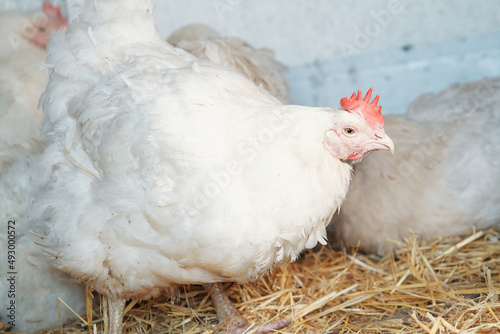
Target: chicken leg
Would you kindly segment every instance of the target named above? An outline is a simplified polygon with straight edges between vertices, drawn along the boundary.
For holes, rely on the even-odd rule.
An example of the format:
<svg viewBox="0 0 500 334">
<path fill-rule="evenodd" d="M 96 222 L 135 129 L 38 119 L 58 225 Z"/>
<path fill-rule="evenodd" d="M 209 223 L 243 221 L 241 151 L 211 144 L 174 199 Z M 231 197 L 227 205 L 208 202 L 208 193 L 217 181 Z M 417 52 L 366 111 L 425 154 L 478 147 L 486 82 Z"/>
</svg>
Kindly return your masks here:
<svg viewBox="0 0 500 334">
<path fill-rule="evenodd" d="M 114 298 L 108 297 L 108 311 L 109 325 L 109 329 L 108 334 L 123 334 L 123 320 L 125 304 L 125 300 L 119 298 L 113 297 Z"/>
<path fill-rule="evenodd" d="M 204 284 L 205 290 L 210 293 L 211 291 L 211 296 L 217 316 L 218 321 L 221 323 L 227 323 L 228 327 L 227 334 L 242 334 L 251 326 L 250 322 L 243 317 L 238 310 L 236 310 L 227 296 L 222 290 L 220 286 L 216 283 L 212 284 Z M 264 334 L 281 329 L 289 325 L 291 321 L 284 319 L 279 319 L 263 325 L 254 327 L 252 327 L 257 329 L 255 333 Z"/>
</svg>

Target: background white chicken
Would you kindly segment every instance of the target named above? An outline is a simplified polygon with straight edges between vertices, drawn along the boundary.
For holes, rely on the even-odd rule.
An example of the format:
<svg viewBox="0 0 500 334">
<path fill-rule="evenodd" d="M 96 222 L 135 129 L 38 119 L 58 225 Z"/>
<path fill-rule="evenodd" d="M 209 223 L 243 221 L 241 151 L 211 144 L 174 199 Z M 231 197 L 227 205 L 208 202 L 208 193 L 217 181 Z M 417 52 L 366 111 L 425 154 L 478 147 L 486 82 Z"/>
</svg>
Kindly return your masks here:
<svg viewBox="0 0 500 334">
<path fill-rule="evenodd" d="M 442 236 L 452 235 L 470 231 L 474 228 L 483 228 L 500 222 L 500 193 L 497 189 L 500 185 L 500 78 L 486 79 L 466 84 L 456 84 L 437 94 L 426 94 L 414 101 L 405 115 L 390 115 L 385 117 L 386 127 L 397 147 L 393 159 L 387 159 L 382 155 L 371 155 L 355 166 L 355 172 L 346 200 L 331 227 L 338 239 L 346 246 L 359 246 L 363 250 L 383 255 L 388 249 L 397 247 L 397 243 L 387 243 L 387 238 L 401 242 L 413 232 L 428 240 Z"/>
<path fill-rule="evenodd" d="M 38 108 L 38 100 L 45 87 L 48 80 L 48 70 L 41 68 L 46 56 L 45 48 L 51 31 L 62 26 L 67 26 L 67 22 L 62 16 L 59 8 L 45 1 L 42 10 L 25 12 L 11 11 L 0 13 L 0 174 L 18 158 L 40 150 L 40 124 L 43 114 Z"/>
<path fill-rule="evenodd" d="M 49 142 L 38 167 L 45 183 L 34 206 L 37 218 L 47 222 L 50 234 L 41 240 L 53 256 L 54 264 L 108 297 L 111 333 L 120 333 L 125 300 L 131 298 L 149 298 L 178 284 L 226 281 L 248 282 L 290 259 L 295 259 L 303 249 L 324 241 L 326 225 L 343 200 L 350 180 L 352 161 L 359 159 L 368 151 L 394 148 L 383 128 L 383 118 L 375 102 L 369 103 L 370 93 L 362 100 L 360 95 L 342 100 L 341 105 L 348 110 L 284 105 L 235 70 L 198 59 L 164 42 L 156 31 L 151 2 L 142 0 L 87 0 L 77 20 L 73 21 L 66 35 L 58 34 L 49 46 L 48 64 L 54 69 L 42 101 L 45 116 L 43 128 Z M 211 293 L 221 321 L 232 312 L 217 288 Z M 244 332 L 247 323 L 238 319 L 230 324 L 232 333 Z M 282 327 L 287 321 L 279 321 L 262 328 L 262 332 Z"/>
<path fill-rule="evenodd" d="M 2 56 L 0 62 L 0 217 L 5 229 L 0 235 L 0 258 L 6 263 L 9 255 L 13 255 L 2 273 L 3 278 L 0 284 L 0 321 L 11 331 L 23 331 L 29 333 L 45 328 L 58 326 L 59 322 L 57 302 L 58 297 L 79 312 L 85 310 L 84 287 L 76 284 L 67 274 L 53 268 L 46 257 L 35 243 L 37 239 L 29 230 L 41 228 L 36 219 L 29 225 L 27 214 L 31 208 L 34 198 L 34 194 L 40 185 L 39 171 L 32 166 L 37 154 L 41 153 L 44 143 L 40 135 L 39 126 L 43 113 L 37 108 L 38 100 L 48 81 L 48 71 L 39 69 L 45 60 L 46 55 L 45 46 L 51 31 L 67 24 L 58 7 L 44 2 L 43 11 L 23 12 L 5 12 L 0 17 L 0 40 Z M 61 322 L 76 318 L 63 304 L 61 310 Z M 13 252 L 8 253 L 8 245 Z"/>
<path fill-rule="evenodd" d="M 275 60 L 273 51 L 265 48 L 256 49 L 247 43 L 238 38 L 232 37 L 221 37 L 220 34 L 208 26 L 200 24 L 193 24 L 181 28 L 175 31 L 167 40 L 172 45 L 183 49 L 192 54 L 200 59 L 208 60 L 218 64 L 234 68 L 251 80 L 257 85 L 261 85 L 274 96 L 284 103 L 289 103 L 290 99 L 288 86 L 283 75 L 286 69 L 284 65 Z"/>
</svg>

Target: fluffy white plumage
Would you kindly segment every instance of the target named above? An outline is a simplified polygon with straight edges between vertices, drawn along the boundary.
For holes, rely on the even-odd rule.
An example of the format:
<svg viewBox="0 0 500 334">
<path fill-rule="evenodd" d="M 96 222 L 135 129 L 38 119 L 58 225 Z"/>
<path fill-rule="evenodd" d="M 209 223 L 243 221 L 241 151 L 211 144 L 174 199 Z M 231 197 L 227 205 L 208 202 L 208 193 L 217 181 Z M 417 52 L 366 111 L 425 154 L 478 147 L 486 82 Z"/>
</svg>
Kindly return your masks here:
<svg viewBox="0 0 500 334">
<path fill-rule="evenodd" d="M 199 24 L 193 24 L 181 28 L 175 31 L 167 40 L 172 45 L 183 49 L 200 59 L 211 61 L 215 63 L 234 68 L 251 80 L 257 85 L 261 85 L 274 96 L 278 98 L 282 103 L 289 103 L 290 99 L 288 86 L 283 75 L 286 69 L 284 65 L 275 60 L 273 51 L 265 48 L 257 49 L 240 39 L 233 37 L 223 37 L 217 32 L 205 25 Z"/>
<path fill-rule="evenodd" d="M 49 260 L 35 243 L 39 239 L 31 233 L 31 229 L 43 229 L 38 220 L 33 220 L 30 224 L 28 215 L 41 181 L 34 162 L 43 149 L 44 142 L 40 135 L 39 127 L 43 114 L 38 108 L 38 100 L 48 81 L 48 70 L 40 69 L 46 57 L 45 49 L 35 45 L 26 38 L 26 31 L 32 28 L 34 19 L 41 26 L 47 27 L 43 35 L 47 35 L 58 25 L 51 21 L 43 11 L 23 12 L 12 11 L 0 14 L 0 49 L 2 53 L 0 60 L 0 216 L 5 229 L 0 235 L 0 258 L 7 263 L 8 255 L 14 255 L 10 264 L 14 266 L 3 272 L 4 279 L 0 282 L 0 319 L 7 328 L 15 322 L 15 326 L 10 326 L 10 331 L 23 331 L 29 333 L 45 328 L 58 326 L 59 322 L 57 303 L 58 296 L 79 313 L 84 310 L 84 287 L 73 282 L 69 275 L 53 268 L 50 264 Z M 61 319 L 64 322 L 75 317 L 66 307 L 62 307 Z M 9 241 L 12 236 L 15 234 L 15 253 L 8 253 Z M 11 301 L 15 301 L 15 315 L 10 318 L 11 312 Z M 8 231 L 8 221 L 15 221 L 11 225 Z M 16 276 L 13 281 L 7 281 L 11 276 Z M 11 282 L 16 287 L 11 289 Z M 12 275 L 6 272 L 17 272 Z M 61 22 L 59 18 L 53 21 Z"/>
<path fill-rule="evenodd" d="M 85 9 L 71 25 L 67 34 L 60 33 L 50 42 L 47 62 L 52 68 L 51 77 L 42 101 L 45 117 L 43 130 L 49 140 L 39 167 L 45 187 L 35 205 L 37 212 L 35 218 L 46 222 L 51 232 L 42 241 L 52 255 L 55 265 L 109 297 L 111 305 L 112 332 L 120 332 L 122 300 L 130 298 L 149 298 L 177 284 L 225 281 L 247 282 L 265 273 L 273 267 L 298 256 L 303 249 L 325 241 L 325 227 L 345 197 L 351 174 L 351 164 L 345 161 L 354 151 L 362 153 L 375 149 L 388 149 L 392 144 L 381 128 L 375 134 L 360 113 L 339 109 L 286 106 L 235 70 L 199 59 L 164 42 L 156 32 L 151 2 L 142 0 L 85 1 Z M 349 125 L 359 130 L 360 139 L 351 146 L 341 130 Z"/>
<path fill-rule="evenodd" d="M 339 239 L 347 246 L 359 245 L 362 250 L 383 255 L 388 251 L 386 238 L 400 241 L 409 236 L 411 231 L 422 236 L 424 240 L 471 231 L 473 227 L 483 228 L 500 222 L 500 194 L 497 190 L 500 185 L 500 78 L 486 79 L 466 84 L 456 84 L 437 94 L 425 94 L 412 103 L 406 115 L 390 115 L 385 118 L 386 127 L 398 148 L 392 159 L 387 159 L 382 155 L 371 155 L 355 166 L 355 173 L 345 202 L 331 227 Z M 393 249 L 397 246 L 393 243 L 389 243 Z"/>
</svg>

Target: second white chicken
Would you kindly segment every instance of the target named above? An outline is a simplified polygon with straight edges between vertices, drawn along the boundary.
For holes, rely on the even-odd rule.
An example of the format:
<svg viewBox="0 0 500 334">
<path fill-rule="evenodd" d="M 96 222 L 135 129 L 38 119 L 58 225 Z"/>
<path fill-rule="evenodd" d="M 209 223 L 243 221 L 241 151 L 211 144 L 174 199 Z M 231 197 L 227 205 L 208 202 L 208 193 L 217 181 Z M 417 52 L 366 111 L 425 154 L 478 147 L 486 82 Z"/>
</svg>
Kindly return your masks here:
<svg viewBox="0 0 500 334">
<path fill-rule="evenodd" d="M 284 103 L 289 103 L 290 99 L 288 86 L 284 77 L 286 67 L 275 59 L 273 51 L 263 48 L 257 49 L 238 38 L 232 37 L 223 37 L 217 32 L 207 26 L 199 24 L 193 24 L 181 28 L 175 31 L 167 40 L 172 45 L 183 49 L 200 59 L 211 61 L 218 64 L 234 68 L 251 80 L 257 85 L 261 86 L 274 96 Z"/>
</svg>

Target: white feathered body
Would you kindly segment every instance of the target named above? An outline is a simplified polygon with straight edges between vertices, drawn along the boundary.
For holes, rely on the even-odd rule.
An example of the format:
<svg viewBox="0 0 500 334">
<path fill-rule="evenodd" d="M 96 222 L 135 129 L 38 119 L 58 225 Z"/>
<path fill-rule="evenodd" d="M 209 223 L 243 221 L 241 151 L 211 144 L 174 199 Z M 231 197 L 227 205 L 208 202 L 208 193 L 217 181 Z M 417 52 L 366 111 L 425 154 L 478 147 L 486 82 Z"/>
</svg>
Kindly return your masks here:
<svg viewBox="0 0 500 334">
<path fill-rule="evenodd" d="M 288 86 L 283 76 L 286 69 L 284 65 L 275 60 L 273 51 L 265 48 L 256 49 L 247 43 L 236 37 L 222 37 L 215 31 L 207 26 L 199 24 L 193 24 L 181 28 L 175 31 L 167 40 L 172 45 L 183 49 L 200 59 L 207 60 L 222 65 L 234 68 L 251 80 L 257 85 L 260 85 L 283 103 L 289 103 L 290 99 Z"/>
<path fill-rule="evenodd" d="M 500 184 L 500 78 L 482 80 L 467 84 L 456 84 L 437 94 L 423 95 L 411 104 L 406 115 L 390 115 L 385 117 L 385 127 L 398 147 L 392 159 L 385 159 L 383 154 L 371 155 L 355 166 L 355 171 L 349 192 L 340 212 L 340 216 L 335 218 L 332 227 L 336 235 L 347 246 L 357 246 L 366 251 L 384 255 L 389 248 L 397 248 L 396 243 L 387 243 L 387 238 L 402 242 L 412 231 L 428 241 L 438 237 L 457 234 L 470 231 L 474 228 L 483 228 L 500 222 L 500 194 L 497 190 Z"/>
<path fill-rule="evenodd" d="M 45 115 L 44 132 L 49 136 L 41 167 L 47 191 L 37 200 L 38 216 L 46 221 L 51 231 L 44 241 L 57 267 L 88 283 L 100 292 L 125 298 L 146 298 L 176 284 L 227 281 L 247 282 L 288 260 L 296 258 L 303 249 L 324 241 L 326 225 L 345 197 L 351 173 L 350 165 L 332 157 L 323 146 L 325 131 L 346 113 L 342 110 L 281 105 L 277 99 L 234 70 L 201 60 L 162 41 L 154 27 L 151 4 L 145 0 L 109 1 L 87 2 L 88 15 L 83 13 L 77 22 L 72 24 L 66 37 L 60 34 L 49 47 L 48 65 L 54 65 L 47 91 L 42 98 Z"/>
</svg>

